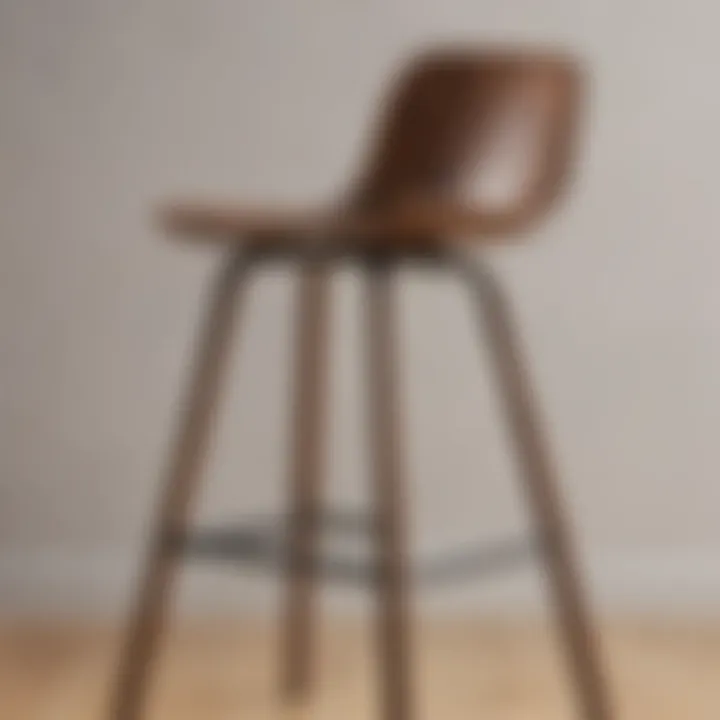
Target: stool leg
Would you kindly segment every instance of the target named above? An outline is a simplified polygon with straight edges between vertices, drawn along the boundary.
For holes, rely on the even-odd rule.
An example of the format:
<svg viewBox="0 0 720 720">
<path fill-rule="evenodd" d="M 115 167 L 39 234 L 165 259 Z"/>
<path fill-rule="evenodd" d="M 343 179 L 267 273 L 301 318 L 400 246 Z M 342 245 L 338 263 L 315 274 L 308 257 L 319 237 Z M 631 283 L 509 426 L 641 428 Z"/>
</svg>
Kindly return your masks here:
<svg viewBox="0 0 720 720">
<path fill-rule="evenodd" d="M 325 433 L 327 366 L 328 316 L 328 274 L 325 264 L 308 261 L 298 286 L 293 419 L 293 465 L 291 469 L 291 503 L 288 532 L 289 549 L 287 573 L 282 689 L 286 700 L 303 699 L 309 690 L 314 670 L 313 634 L 314 616 L 313 598 L 316 582 L 316 561 L 321 508 L 323 437 Z"/>
<path fill-rule="evenodd" d="M 211 298 L 203 332 L 198 345 L 198 354 L 180 427 L 168 470 L 166 484 L 157 512 L 151 545 L 135 608 L 126 637 L 126 642 L 120 661 L 111 716 L 112 720 L 138 720 L 142 715 L 148 679 L 160 635 L 164 626 L 179 558 L 177 538 L 181 538 L 187 529 L 189 516 L 200 477 L 201 466 L 207 449 L 214 412 L 220 392 L 221 379 L 226 369 L 239 291 L 244 271 L 244 259 L 240 255 L 223 269 Z"/>
<path fill-rule="evenodd" d="M 513 324 L 509 304 L 497 280 L 486 266 L 469 261 L 463 266 L 470 271 L 490 345 L 493 362 L 505 404 L 508 420 L 531 506 L 539 529 L 559 622 L 562 631 L 583 717 L 587 720 L 609 720 L 612 716 L 609 697 L 599 652 L 575 564 L 571 540 L 558 493 L 550 457 L 542 433 L 535 400 L 523 361 L 522 353 Z"/>
<path fill-rule="evenodd" d="M 407 588 L 407 562 L 401 463 L 399 444 L 399 402 L 396 394 L 395 333 L 391 284 L 391 268 L 381 264 L 370 268 L 367 286 L 367 333 L 369 381 L 369 428 L 373 467 L 373 482 L 376 513 L 377 575 L 379 605 L 378 612 L 378 639 L 382 716 L 383 720 L 408 720 L 412 717 L 411 658 Z"/>
</svg>

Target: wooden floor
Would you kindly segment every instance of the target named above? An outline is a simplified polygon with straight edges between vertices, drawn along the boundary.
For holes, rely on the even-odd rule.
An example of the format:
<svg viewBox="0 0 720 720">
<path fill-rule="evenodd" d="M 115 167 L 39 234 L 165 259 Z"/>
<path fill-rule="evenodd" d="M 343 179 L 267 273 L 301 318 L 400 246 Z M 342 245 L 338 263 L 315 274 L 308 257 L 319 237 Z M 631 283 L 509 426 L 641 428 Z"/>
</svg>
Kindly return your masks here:
<svg viewBox="0 0 720 720">
<path fill-rule="evenodd" d="M 316 701 L 303 708 L 282 708 L 273 686 L 277 638 L 266 628 L 225 623 L 176 629 L 165 645 L 164 661 L 154 691 L 147 720 L 313 719 L 352 720 L 373 717 L 374 706 L 371 628 L 334 624 L 323 628 L 321 670 Z M 417 643 L 418 716 L 422 720 L 459 720 L 485 718 L 496 720 L 560 720 L 573 717 L 560 661 L 548 629 L 535 625 L 457 621 L 421 626 Z M 653 623 L 616 623 L 605 630 L 604 637 L 620 720 L 720 720 L 720 624 L 693 627 L 657 622 Z M 103 720 L 118 634 L 101 628 L 5 624 L 0 628 L 0 718 L 11 720 Z"/>
</svg>

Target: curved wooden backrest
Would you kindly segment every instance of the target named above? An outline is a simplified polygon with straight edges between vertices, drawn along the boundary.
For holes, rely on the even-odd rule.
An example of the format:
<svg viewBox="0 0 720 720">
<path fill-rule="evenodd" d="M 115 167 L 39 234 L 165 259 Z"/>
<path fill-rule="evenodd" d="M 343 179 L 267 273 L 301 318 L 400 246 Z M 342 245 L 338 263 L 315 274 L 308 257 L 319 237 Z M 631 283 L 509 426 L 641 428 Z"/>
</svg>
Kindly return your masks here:
<svg viewBox="0 0 720 720">
<path fill-rule="evenodd" d="M 498 228 L 508 231 L 535 219 L 549 206 L 567 175 L 578 111 L 581 77 L 578 63 L 571 58 L 544 53 L 501 54 L 448 51 L 436 51 L 419 57 L 402 76 L 385 109 L 370 163 L 353 199 L 358 207 L 380 209 L 411 201 L 456 202 L 482 217 L 499 219 Z M 513 157 L 520 170 L 504 200 L 492 189 L 493 171 L 497 169 L 499 159 Z"/>
</svg>

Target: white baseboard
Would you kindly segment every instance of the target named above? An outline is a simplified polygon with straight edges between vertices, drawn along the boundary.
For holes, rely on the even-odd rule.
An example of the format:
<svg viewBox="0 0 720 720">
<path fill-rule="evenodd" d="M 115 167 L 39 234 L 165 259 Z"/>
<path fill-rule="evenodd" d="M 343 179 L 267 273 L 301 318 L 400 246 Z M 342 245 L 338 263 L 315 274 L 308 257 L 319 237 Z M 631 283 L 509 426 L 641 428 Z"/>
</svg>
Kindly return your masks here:
<svg viewBox="0 0 720 720">
<path fill-rule="evenodd" d="M 124 611 L 136 584 L 137 561 L 130 554 L 110 551 L 90 551 L 75 553 L 53 550 L 28 553 L 7 553 L 0 556 L 0 612 L 7 614 L 102 617 L 115 616 Z M 591 552 L 584 561 L 594 606 L 602 612 L 625 613 L 720 614 L 720 548 L 705 548 L 622 550 Z M 178 604 L 180 611 L 192 614 L 265 612 L 273 609 L 278 595 L 276 584 L 254 573 L 226 566 L 205 566 L 184 571 Z M 541 608 L 544 596 L 542 579 L 538 572 L 522 571 L 505 577 L 482 578 L 457 587 L 430 589 L 418 598 L 420 609 L 440 613 L 451 611 L 526 612 Z M 354 610 L 366 602 L 367 592 L 329 593 L 331 607 Z"/>
</svg>

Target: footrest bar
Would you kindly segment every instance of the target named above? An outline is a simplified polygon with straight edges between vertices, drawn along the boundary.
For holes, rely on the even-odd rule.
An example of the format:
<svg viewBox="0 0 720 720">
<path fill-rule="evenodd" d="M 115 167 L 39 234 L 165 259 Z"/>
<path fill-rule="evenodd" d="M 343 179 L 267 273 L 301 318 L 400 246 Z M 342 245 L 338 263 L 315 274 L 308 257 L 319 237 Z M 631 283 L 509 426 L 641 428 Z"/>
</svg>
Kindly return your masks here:
<svg viewBox="0 0 720 720">
<path fill-rule="evenodd" d="M 175 536 L 171 541 L 172 550 L 199 558 L 246 564 L 263 569 L 288 570 L 289 549 L 284 530 L 258 524 L 244 527 L 231 526 L 196 531 L 185 537 Z M 418 562 L 411 567 L 410 572 L 413 581 L 423 586 L 439 586 L 462 580 L 504 572 L 518 566 L 534 556 L 538 544 L 532 539 L 508 539 L 489 544 L 473 544 Z M 321 555 L 303 567 L 294 567 L 293 572 L 312 572 L 323 578 L 351 584 L 373 585 L 378 577 L 378 566 L 372 559 L 359 559 L 339 555 Z M 348 529 L 341 521 L 337 529 Z M 335 520 L 344 518 L 335 515 Z"/>
</svg>

